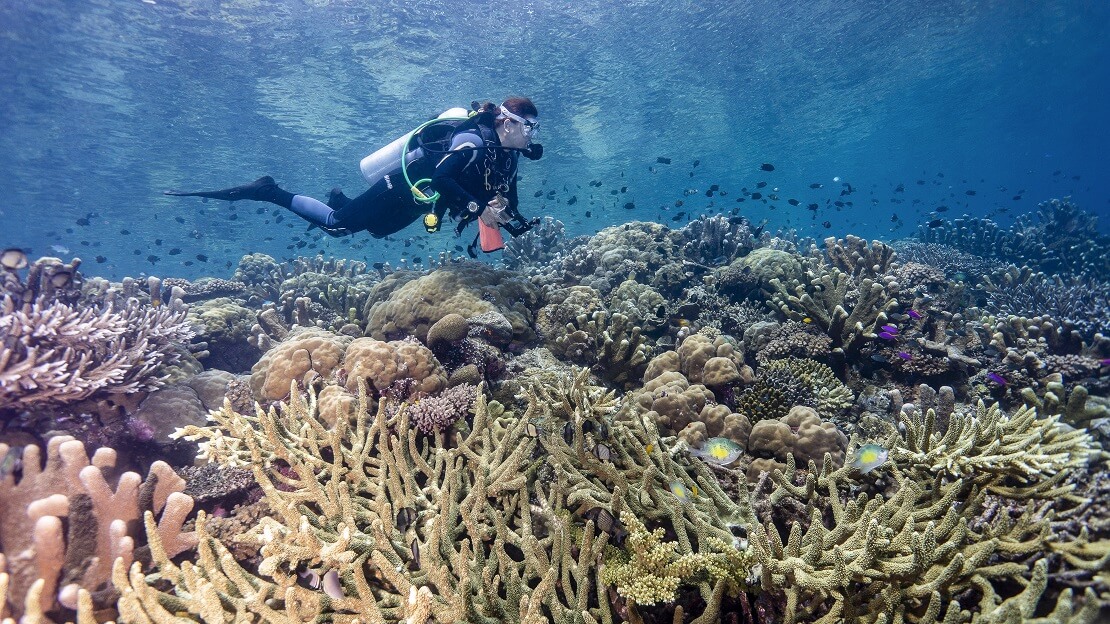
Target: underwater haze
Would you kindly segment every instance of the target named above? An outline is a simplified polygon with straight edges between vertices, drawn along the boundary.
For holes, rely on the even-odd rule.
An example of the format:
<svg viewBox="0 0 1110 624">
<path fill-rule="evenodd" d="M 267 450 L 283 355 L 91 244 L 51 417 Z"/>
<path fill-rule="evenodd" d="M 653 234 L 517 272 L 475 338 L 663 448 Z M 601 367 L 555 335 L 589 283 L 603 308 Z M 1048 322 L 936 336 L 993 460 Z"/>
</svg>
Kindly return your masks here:
<svg viewBox="0 0 1110 624">
<path fill-rule="evenodd" d="M 732 212 L 819 239 L 848 233 L 889 240 L 911 236 L 944 205 L 949 217 L 966 213 L 1006 224 L 1041 201 L 1070 195 L 1080 208 L 1105 217 L 1110 207 L 1107 149 L 1110 139 L 1110 2 L 1077 0 L 1038 2 L 989 1 L 641 2 L 401 2 L 209 0 L 40 0 L 0 3 L 0 177 L 6 196 L 0 207 L 3 244 L 41 255 L 83 258 L 82 272 L 116 279 L 145 272 L 162 276 L 227 275 L 242 254 L 261 251 L 280 259 L 316 254 L 395 263 L 415 236 L 431 252 L 468 243 L 445 230 L 429 236 L 416 224 L 388 240 L 324 238 L 275 206 L 165 197 L 162 190 L 223 188 L 272 174 L 285 189 L 323 199 L 333 185 L 353 196 L 365 189 L 358 160 L 448 107 L 516 95 L 532 97 L 540 111 L 543 160 L 521 166 L 521 212 L 527 217 L 553 215 L 575 236 L 632 220 L 655 220 L 677 227 L 697 215 Z M 845 183 L 852 185 L 850 203 L 837 206 Z M 760 200 L 749 196 L 760 181 L 768 182 Z M 726 193 L 705 196 L 714 183 Z"/>
</svg>

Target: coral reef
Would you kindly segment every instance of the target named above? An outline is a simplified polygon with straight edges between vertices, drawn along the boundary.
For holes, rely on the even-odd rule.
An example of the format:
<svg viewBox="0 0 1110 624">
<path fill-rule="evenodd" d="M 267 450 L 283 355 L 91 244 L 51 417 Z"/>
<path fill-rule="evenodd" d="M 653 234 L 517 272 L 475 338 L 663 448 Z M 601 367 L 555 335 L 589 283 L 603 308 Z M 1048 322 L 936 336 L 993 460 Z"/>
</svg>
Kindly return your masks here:
<svg viewBox="0 0 1110 624">
<path fill-rule="evenodd" d="M 192 533 L 183 531 L 183 524 L 193 505 L 192 499 L 181 493 L 186 484 L 163 462 L 154 462 L 146 479 L 131 471 L 113 477 L 117 456 L 114 450 L 101 447 L 90 459 L 82 443 L 64 436 L 50 439 L 43 458 L 41 448 L 32 445 L 22 448 L 20 478 L 10 473 L 0 477 L 0 542 L 7 571 L 0 569 L 0 600 L 7 594 L 7 605 L 0 601 L 0 613 L 23 614 L 30 621 L 60 613 L 63 609 L 78 610 L 89 623 L 97 612 L 114 612 L 115 595 L 109 583 L 114 562 L 126 565 L 143 553 L 136 543 L 135 524 L 142 513 L 160 514 L 160 521 L 149 528 L 169 557 L 192 549 L 197 541 Z M 0 443 L 0 458 L 19 451 Z"/>
</svg>

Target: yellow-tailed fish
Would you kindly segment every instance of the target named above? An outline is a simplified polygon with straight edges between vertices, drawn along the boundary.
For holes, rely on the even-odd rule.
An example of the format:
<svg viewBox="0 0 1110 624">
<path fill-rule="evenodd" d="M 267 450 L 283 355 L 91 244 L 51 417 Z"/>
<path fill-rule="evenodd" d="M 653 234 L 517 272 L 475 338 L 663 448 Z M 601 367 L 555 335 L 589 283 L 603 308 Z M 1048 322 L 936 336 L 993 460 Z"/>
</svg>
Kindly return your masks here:
<svg viewBox="0 0 1110 624">
<path fill-rule="evenodd" d="M 866 474 L 885 463 L 888 457 L 888 450 L 882 446 L 874 443 L 870 443 L 862 446 L 856 451 L 849 465 L 859 470 L 862 474 Z"/>
<path fill-rule="evenodd" d="M 735 442 L 727 438 L 721 437 L 715 437 L 708 440 L 701 449 L 690 449 L 690 453 L 708 462 L 724 466 L 730 464 L 740 457 L 744 450 Z"/>
<path fill-rule="evenodd" d="M 675 480 L 669 483 L 669 490 L 684 504 L 691 502 L 698 492 L 697 487 L 689 488 L 680 480 Z"/>
</svg>

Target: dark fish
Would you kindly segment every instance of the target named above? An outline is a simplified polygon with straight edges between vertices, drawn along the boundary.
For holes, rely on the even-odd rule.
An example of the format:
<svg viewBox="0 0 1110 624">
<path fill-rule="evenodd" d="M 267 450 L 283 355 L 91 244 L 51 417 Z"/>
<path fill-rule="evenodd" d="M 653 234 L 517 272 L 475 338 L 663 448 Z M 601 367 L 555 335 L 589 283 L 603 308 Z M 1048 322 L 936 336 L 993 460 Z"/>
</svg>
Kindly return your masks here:
<svg viewBox="0 0 1110 624">
<path fill-rule="evenodd" d="M 209 257 L 203 254 L 198 254 L 195 256 L 198 261 L 203 262 L 207 262 Z"/>
<path fill-rule="evenodd" d="M 177 255 L 181 253 L 181 249 L 179 248 L 172 248 L 169 252 L 168 251 L 169 255 Z"/>
<path fill-rule="evenodd" d="M 146 259 L 153 265 L 155 263 L 160 260 L 160 257 L 152 254 L 148 255 Z"/>
<path fill-rule="evenodd" d="M 965 193 L 965 195 L 972 196 L 976 195 L 976 191 L 974 190 L 966 190 Z"/>
<path fill-rule="evenodd" d="M 715 192 L 719 190 L 719 185 L 717 184 L 712 184 L 709 189 L 710 191 L 714 191 Z"/>
<path fill-rule="evenodd" d="M 807 209 L 812 211 L 815 212 L 819 209 L 819 205 L 816 203 L 810 203 L 812 204 L 808 204 Z"/>
<path fill-rule="evenodd" d="M 751 195 L 751 199 L 756 200 L 760 199 L 762 198 L 762 194 L 757 192 L 753 192 Z"/>
<path fill-rule="evenodd" d="M 397 513 L 395 522 L 397 530 L 403 533 L 417 520 L 417 514 L 416 510 L 410 507 L 402 507 Z"/>
<path fill-rule="evenodd" d="M 761 181 L 756 183 L 756 188 L 763 188 L 767 186 L 767 182 L 763 181 Z"/>
<path fill-rule="evenodd" d="M 674 206 L 676 207 L 680 207 L 684 204 L 683 200 L 677 200 L 674 202 Z"/>
<path fill-rule="evenodd" d="M 163 240 L 161 239 L 157 239 L 156 238 L 155 243 L 157 246 L 161 246 L 163 242 Z"/>
<path fill-rule="evenodd" d="M 898 222 L 899 220 L 899 218 L 897 214 L 892 214 L 890 221 L 892 222 Z"/>
<path fill-rule="evenodd" d="M 130 235 L 131 233 L 129 230 L 125 229 L 121 229 L 120 232 L 121 235 Z"/>
<path fill-rule="evenodd" d="M 874 361 L 882 363 L 889 363 L 889 359 L 884 356 L 880 354 L 874 354 L 869 358 Z"/>
<path fill-rule="evenodd" d="M 577 201 L 577 196 L 573 196 L 566 201 L 567 205 L 573 205 L 578 202 Z"/>
<path fill-rule="evenodd" d="M 627 186 L 622 186 L 620 190 L 621 193 L 626 193 L 627 191 Z"/>
<path fill-rule="evenodd" d="M 537 198 L 538 198 L 543 196 L 543 191 L 542 191 L 539 190 L 534 193 L 534 197 Z"/>
<path fill-rule="evenodd" d="M 461 253 L 465 251 L 465 249 L 460 245 L 455 245 L 454 248 L 456 251 Z"/>
<path fill-rule="evenodd" d="M 184 218 L 180 217 L 181 216 L 176 216 L 175 219 L 175 221 L 181 224 L 182 224 L 185 222 Z"/>
<path fill-rule="evenodd" d="M 586 211 L 585 213 L 585 217 L 588 218 L 592 217 L 592 212 L 590 211 Z"/>
<path fill-rule="evenodd" d="M 98 255 L 95 259 L 97 263 L 103 263 L 107 261 L 106 257 L 102 255 Z"/>
<path fill-rule="evenodd" d="M 623 205 L 624 209 L 628 210 L 635 209 L 635 203 L 630 201 Z"/>
<path fill-rule="evenodd" d="M 80 218 L 76 220 L 76 224 L 80 226 L 89 226 L 90 222 L 88 218 Z"/>
<path fill-rule="evenodd" d="M 793 199 L 788 199 L 787 201 L 790 205 L 795 206 L 799 206 L 800 204 L 799 200 Z"/>
<path fill-rule="evenodd" d="M 414 537 L 410 544 L 410 549 L 412 557 L 411 566 L 414 569 L 420 569 L 420 553 L 417 538 Z"/>
<path fill-rule="evenodd" d="M 927 223 L 927 227 L 932 228 L 936 228 L 942 226 L 945 222 L 941 219 L 933 219 Z"/>
<path fill-rule="evenodd" d="M 989 372 L 986 377 L 991 381 L 1001 386 L 1005 386 L 1009 383 L 1005 378 L 998 374 L 993 372 Z"/>
<path fill-rule="evenodd" d="M 906 191 L 905 190 L 904 184 L 901 183 L 900 182 L 894 190 L 894 192 L 898 193 L 902 193 Z"/>
<path fill-rule="evenodd" d="M 813 183 L 809 185 L 809 188 L 814 189 L 819 189 L 823 188 L 823 184 L 819 183 Z"/>
<path fill-rule="evenodd" d="M 936 212 L 945 212 L 949 210 L 949 207 L 945 205 L 942 205 L 937 207 L 935 209 Z"/>
<path fill-rule="evenodd" d="M 769 163 L 763 163 L 760 168 L 763 171 L 774 171 L 775 169 L 774 165 Z"/>
<path fill-rule="evenodd" d="M 671 220 L 675 222 L 679 221 L 686 215 L 686 211 L 681 211 L 675 215 Z"/>
<path fill-rule="evenodd" d="M 827 229 L 831 228 L 831 224 L 830 222 L 826 220 L 827 221 L 822 222 L 822 226 L 826 228 Z"/>
<path fill-rule="evenodd" d="M 567 422 L 564 426 L 562 434 L 564 440 L 568 445 L 573 443 L 574 439 L 574 428 L 573 423 Z"/>
<path fill-rule="evenodd" d="M 671 158 L 663 157 L 659 157 L 658 156 L 656 162 L 660 164 L 667 164 L 667 165 L 671 164 Z"/>
<path fill-rule="evenodd" d="M 699 166 L 700 164 L 700 159 L 697 159 L 693 161 L 692 166 L 695 167 Z"/>
</svg>

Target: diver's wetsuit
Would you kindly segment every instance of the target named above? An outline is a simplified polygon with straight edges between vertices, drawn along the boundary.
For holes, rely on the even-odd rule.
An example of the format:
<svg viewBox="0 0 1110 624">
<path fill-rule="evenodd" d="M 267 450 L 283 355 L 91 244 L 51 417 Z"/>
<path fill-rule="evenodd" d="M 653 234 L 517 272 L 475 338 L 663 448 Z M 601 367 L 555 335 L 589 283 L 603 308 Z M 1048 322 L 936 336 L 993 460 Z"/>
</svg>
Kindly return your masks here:
<svg viewBox="0 0 1110 624">
<path fill-rule="evenodd" d="M 480 213 L 499 192 L 509 202 L 505 214 L 515 222 L 502 224 L 515 237 L 531 228 L 518 211 L 517 178 L 518 152 L 499 149 L 500 144 L 496 132 L 487 126 L 473 126 L 460 131 L 452 137 L 449 154 L 430 152 L 407 166 L 410 180 L 431 178 L 433 188 L 442 195 L 435 208 L 436 215 L 440 220 L 449 209 L 452 219 L 459 219 L 456 234 L 479 215 L 466 210 L 470 201 L 478 203 Z M 400 231 L 428 212 L 428 206 L 416 201 L 399 167 L 386 174 L 361 195 L 349 200 L 340 193 L 335 191 L 327 204 L 306 195 L 295 195 L 279 188 L 271 177 L 263 177 L 251 184 L 220 191 L 200 192 L 165 191 L 170 195 L 207 197 L 232 201 L 242 199 L 270 202 L 284 207 L 336 237 L 364 230 L 376 237 L 383 237 Z"/>
</svg>

